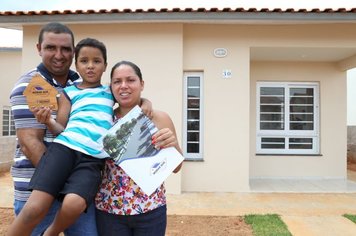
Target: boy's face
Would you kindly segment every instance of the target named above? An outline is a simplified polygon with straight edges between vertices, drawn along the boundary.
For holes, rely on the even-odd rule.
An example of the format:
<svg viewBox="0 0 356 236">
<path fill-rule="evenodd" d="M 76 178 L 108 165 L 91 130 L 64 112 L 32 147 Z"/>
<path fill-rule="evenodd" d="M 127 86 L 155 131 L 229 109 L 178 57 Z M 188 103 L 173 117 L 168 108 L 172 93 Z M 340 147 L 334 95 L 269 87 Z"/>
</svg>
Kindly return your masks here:
<svg viewBox="0 0 356 236">
<path fill-rule="evenodd" d="M 43 40 L 41 44 L 37 44 L 37 49 L 39 54 L 42 58 L 42 61 L 46 68 L 52 75 L 55 79 L 58 77 L 66 77 L 68 74 L 70 66 L 71 66 L 74 55 L 74 48 L 73 48 L 71 35 L 66 33 L 61 33 L 57 34 L 52 32 L 44 32 L 43 36 Z"/>
<path fill-rule="evenodd" d="M 84 46 L 80 49 L 79 54 L 77 58 L 76 65 L 76 69 L 82 78 L 83 79 L 82 86 L 87 87 L 93 87 L 97 86 L 101 84 L 101 78 L 103 73 L 105 72 L 107 64 L 105 62 L 101 51 L 97 48 Z"/>
</svg>

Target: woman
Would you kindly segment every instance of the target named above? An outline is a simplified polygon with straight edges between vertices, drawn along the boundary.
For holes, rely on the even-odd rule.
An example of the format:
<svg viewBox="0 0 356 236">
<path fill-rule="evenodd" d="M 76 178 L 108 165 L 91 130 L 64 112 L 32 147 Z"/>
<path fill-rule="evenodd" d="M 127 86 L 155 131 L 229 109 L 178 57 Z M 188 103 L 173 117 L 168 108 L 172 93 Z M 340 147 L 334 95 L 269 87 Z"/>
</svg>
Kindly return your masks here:
<svg viewBox="0 0 356 236">
<path fill-rule="evenodd" d="M 111 160 L 107 160 L 102 183 L 99 191 L 96 197 L 97 217 L 97 224 L 99 235 L 118 235 L 122 236 L 127 235 L 141 235 L 164 236 L 167 222 L 165 189 L 163 184 L 153 193 L 149 196 L 145 194 L 125 172 Z M 124 116 L 133 108 L 141 103 L 141 92 L 144 88 L 144 83 L 141 72 L 138 66 L 131 62 L 125 61 L 121 61 L 112 68 L 111 75 L 111 85 L 112 93 L 120 106 L 114 111 L 115 119 L 119 119 Z M 153 143 L 159 148 L 169 146 L 173 146 L 180 152 L 182 152 L 178 144 L 173 123 L 169 116 L 165 112 L 154 110 L 152 120 L 159 130 L 153 137 Z M 180 170 L 181 164 L 174 170 L 174 174 Z M 167 133 L 167 128 L 171 131 Z"/>
</svg>

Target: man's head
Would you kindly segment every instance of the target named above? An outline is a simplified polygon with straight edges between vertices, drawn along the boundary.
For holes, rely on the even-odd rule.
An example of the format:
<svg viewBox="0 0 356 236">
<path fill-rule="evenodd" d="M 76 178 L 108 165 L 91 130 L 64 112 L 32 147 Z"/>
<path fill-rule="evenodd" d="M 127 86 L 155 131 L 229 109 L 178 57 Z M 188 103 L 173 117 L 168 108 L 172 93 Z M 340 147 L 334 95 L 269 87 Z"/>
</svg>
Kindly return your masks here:
<svg viewBox="0 0 356 236">
<path fill-rule="evenodd" d="M 68 73 L 70 67 L 74 56 L 74 36 L 72 31 L 66 26 L 62 24 L 58 23 L 50 23 L 44 26 L 43 26 L 40 32 L 37 47 L 39 54 L 42 58 L 42 61 L 46 68 L 59 83 L 65 83 Z"/>
</svg>

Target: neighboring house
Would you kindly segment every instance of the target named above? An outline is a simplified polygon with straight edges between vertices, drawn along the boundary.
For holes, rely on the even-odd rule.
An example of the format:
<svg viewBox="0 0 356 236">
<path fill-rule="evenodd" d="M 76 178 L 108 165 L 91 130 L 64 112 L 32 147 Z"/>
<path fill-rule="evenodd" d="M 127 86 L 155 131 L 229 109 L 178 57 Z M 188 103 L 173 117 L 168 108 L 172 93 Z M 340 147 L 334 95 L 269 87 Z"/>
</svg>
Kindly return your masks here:
<svg viewBox="0 0 356 236">
<path fill-rule="evenodd" d="M 352 69 L 347 72 L 347 124 L 348 126 L 352 126 L 356 128 L 356 107 L 355 103 L 356 99 L 356 92 L 355 94 L 356 88 L 356 68 Z"/>
<path fill-rule="evenodd" d="M 0 47 L 0 73 L 1 71 L 0 79 L 1 83 L 0 90 L 0 122 L 1 126 L 0 131 L 0 172 L 8 170 L 10 167 L 13 159 L 13 155 L 15 150 L 15 129 L 13 121 L 11 117 L 11 108 L 9 102 L 9 96 L 12 88 L 16 80 L 19 78 L 21 69 L 21 48 L 5 47 Z"/>
<path fill-rule="evenodd" d="M 347 75 L 347 161 L 353 162 L 356 163 L 356 108 L 355 104 L 356 98 L 356 68 L 350 70 L 348 70 Z"/>
<path fill-rule="evenodd" d="M 94 37 L 104 42 L 108 49 L 108 70 L 104 76 L 104 83 L 108 83 L 110 67 L 120 60 L 131 60 L 141 67 L 145 84 L 144 96 L 151 100 L 155 109 L 163 110 L 171 114 L 186 160 L 180 174 L 171 176 L 167 182 L 169 192 L 250 192 L 249 181 L 256 178 L 319 178 L 346 179 L 347 114 L 346 71 L 356 66 L 356 9 L 315 9 L 311 10 L 295 9 L 213 9 L 134 9 L 112 10 L 17 12 L 0 12 L 0 27 L 23 28 L 22 72 L 34 67 L 40 60 L 34 47 L 40 27 L 46 22 L 57 21 L 65 23 L 74 31 L 77 41 L 85 37 Z"/>
<path fill-rule="evenodd" d="M 0 92 L 1 90 L 0 103 L 0 111 L 1 123 L 2 125 L 0 130 L 1 132 L 1 136 L 6 136 L 15 135 L 15 131 L 11 117 L 11 108 L 9 102 L 9 98 L 11 90 L 14 85 L 15 81 L 19 78 L 20 74 L 21 66 L 21 48 L 7 47 L 0 47 L 0 68 L 1 74 L 0 78 L 1 82 Z"/>
</svg>

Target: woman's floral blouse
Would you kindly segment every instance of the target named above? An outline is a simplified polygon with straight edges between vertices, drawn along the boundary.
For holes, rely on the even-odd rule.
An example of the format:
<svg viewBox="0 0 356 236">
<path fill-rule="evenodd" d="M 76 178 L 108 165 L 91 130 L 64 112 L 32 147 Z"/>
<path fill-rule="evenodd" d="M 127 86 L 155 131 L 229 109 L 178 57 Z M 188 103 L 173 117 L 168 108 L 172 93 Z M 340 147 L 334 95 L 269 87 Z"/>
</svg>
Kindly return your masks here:
<svg viewBox="0 0 356 236">
<path fill-rule="evenodd" d="M 165 189 L 163 184 L 153 193 L 149 196 L 145 194 L 133 180 L 125 173 L 123 169 L 118 166 L 111 160 L 107 160 L 101 185 L 95 200 L 97 209 L 113 214 L 122 215 L 134 215 L 144 213 L 155 209 L 166 204 Z"/>
</svg>

